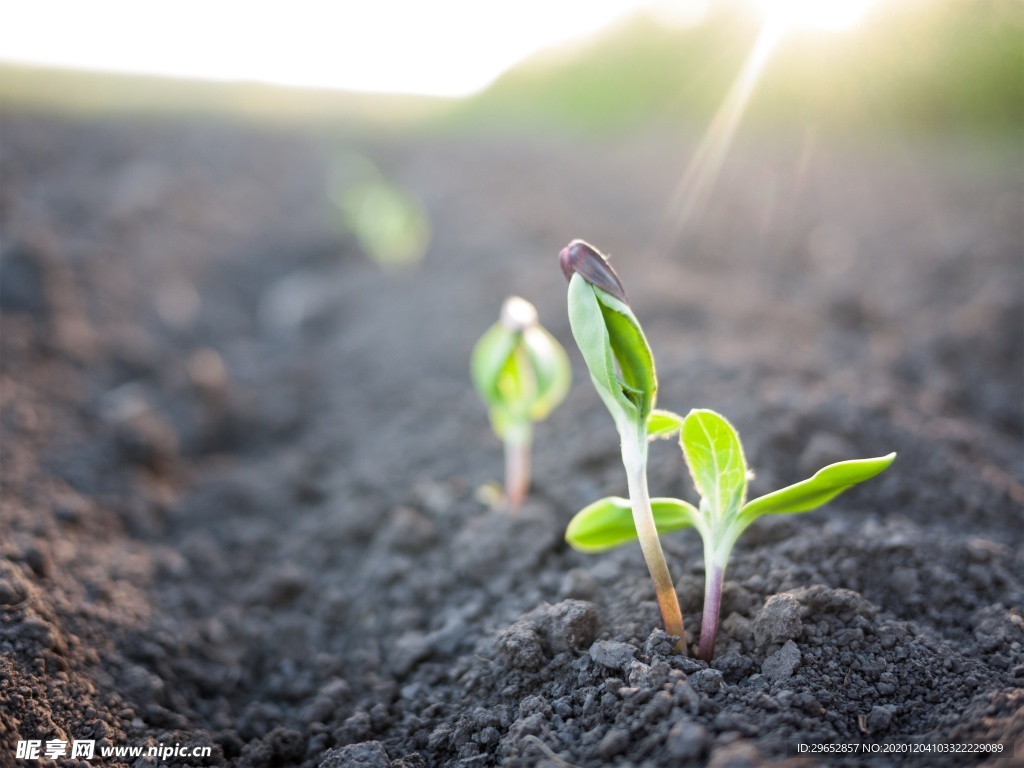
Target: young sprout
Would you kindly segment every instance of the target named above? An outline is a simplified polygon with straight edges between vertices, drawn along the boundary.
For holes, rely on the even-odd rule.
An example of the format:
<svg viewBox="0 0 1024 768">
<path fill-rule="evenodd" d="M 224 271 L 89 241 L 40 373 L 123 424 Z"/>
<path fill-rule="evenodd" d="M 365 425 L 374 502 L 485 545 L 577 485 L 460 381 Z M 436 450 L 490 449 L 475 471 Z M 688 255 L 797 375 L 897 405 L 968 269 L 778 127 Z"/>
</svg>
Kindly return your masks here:
<svg viewBox="0 0 1024 768">
<path fill-rule="evenodd" d="M 510 509 L 518 509 L 526 495 L 530 482 L 530 454 L 532 438 L 532 422 L 544 419 L 565 398 L 571 383 L 571 368 L 565 350 L 539 323 L 535 306 L 516 295 L 505 300 L 501 311 L 500 320 L 485 333 L 474 348 L 471 361 L 471 373 L 474 384 L 488 408 L 492 427 L 505 446 L 505 494 Z"/>
<path fill-rule="evenodd" d="M 652 436 L 669 437 L 678 432 L 684 456 L 700 499 L 699 508 L 679 499 L 659 498 L 652 501 L 655 522 L 659 534 L 693 526 L 703 539 L 705 566 L 705 594 L 698 657 L 709 662 L 713 656 L 718 626 L 725 569 L 733 546 L 742 532 L 762 515 L 807 512 L 816 509 L 853 486 L 882 472 L 893 462 L 895 453 L 882 457 L 838 462 L 821 469 L 811 478 L 750 501 L 746 501 L 748 472 L 739 436 L 730 423 L 713 410 L 693 410 L 684 418 L 662 411 L 649 430 Z M 566 539 L 574 548 L 587 552 L 601 552 L 637 538 L 637 530 L 631 528 L 625 499 L 609 497 L 592 504 L 577 514 L 568 527 Z"/>
<path fill-rule="evenodd" d="M 622 460 L 626 471 L 629 501 L 621 500 L 623 511 L 631 511 L 631 518 L 627 517 L 628 530 L 638 539 L 655 588 L 656 596 L 667 633 L 679 637 L 679 649 L 684 643 L 683 620 L 675 590 L 660 543 L 647 486 L 648 428 L 656 400 L 657 382 L 653 356 L 641 327 L 630 306 L 622 283 L 604 256 L 587 243 L 575 239 L 559 255 L 562 270 L 569 281 L 568 298 L 569 319 L 573 335 L 582 353 L 597 392 L 612 416 L 620 436 Z"/>
</svg>

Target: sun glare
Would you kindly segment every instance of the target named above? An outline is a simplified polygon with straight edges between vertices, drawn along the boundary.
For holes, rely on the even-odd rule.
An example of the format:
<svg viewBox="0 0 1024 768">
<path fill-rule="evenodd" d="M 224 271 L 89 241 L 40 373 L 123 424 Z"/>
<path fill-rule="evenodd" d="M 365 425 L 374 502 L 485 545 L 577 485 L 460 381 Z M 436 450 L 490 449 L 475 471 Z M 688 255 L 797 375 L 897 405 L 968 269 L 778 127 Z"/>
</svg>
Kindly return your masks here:
<svg viewBox="0 0 1024 768">
<path fill-rule="evenodd" d="M 682 234 L 698 220 L 715 184 L 752 95 L 772 55 L 791 29 L 808 29 L 826 32 L 837 32 L 855 27 L 879 0 L 752 0 L 760 9 L 763 21 L 760 33 L 691 159 L 667 209 L 669 221 L 666 235 L 668 245 L 674 244 Z"/>
<path fill-rule="evenodd" d="M 0 45 L 0 60 L 36 65 L 133 72 L 218 80 L 250 80 L 313 87 L 458 96 L 481 90 L 512 65 L 539 50 L 586 37 L 640 11 L 669 26 L 695 26 L 709 16 L 719 0 L 524 0 L 475 3 L 465 0 L 436 0 L 430 4 L 408 0 L 377 0 L 372 3 L 339 3 L 332 0 L 270 0 L 256 4 L 242 0 L 190 0 L 139 2 L 135 0 L 35 0 L 30 3 L 8 3 L 3 16 L 5 37 Z M 730 0 L 740 6 L 759 7 L 767 24 L 782 31 L 793 26 L 836 30 L 855 25 L 876 0 Z"/>
<path fill-rule="evenodd" d="M 404 0 L 377 0 L 371 3 L 340 3 L 333 0 L 271 0 L 254 3 L 243 0 L 189 0 L 141 2 L 137 0 L 36 0 L 30 3 L 8 3 L 4 10 L 0 60 L 29 64 L 219 80 L 248 80 L 312 87 L 459 97 L 481 90 L 512 65 L 542 48 L 591 35 L 634 11 L 637 0 L 568 0 L 559 3 L 537 0 L 475 4 L 466 0 L 437 0 L 427 3 Z"/>
<path fill-rule="evenodd" d="M 766 23 L 739 73 L 732 84 L 689 164 L 669 205 L 668 211 L 671 221 L 669 239 L 672 243 L 699 217 L 720 171 L 753 91 L 771 55 L 779 42 L 781 29 L 777 25 Z"/>
<path fill-rule="evenodd" d="M 833 31 L 839 31 L 855 27 L 864 17 L 877 0 L 757 0 L 757 4 L 766 22 L 782 29 L 800 28 Z"/>
</svg>

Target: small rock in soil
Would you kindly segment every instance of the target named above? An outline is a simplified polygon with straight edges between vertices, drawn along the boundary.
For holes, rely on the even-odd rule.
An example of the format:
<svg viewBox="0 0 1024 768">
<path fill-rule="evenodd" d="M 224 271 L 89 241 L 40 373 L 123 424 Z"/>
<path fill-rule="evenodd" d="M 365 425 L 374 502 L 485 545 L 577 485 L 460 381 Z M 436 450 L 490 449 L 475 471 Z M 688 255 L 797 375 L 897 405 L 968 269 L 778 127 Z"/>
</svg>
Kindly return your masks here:
<svg viewBox="0 0 1024 768">
<path fill-rule="evenodd" d="M 624 670 L 630 666 L 634 660 L 637 649 L 626 643 L 615 641 L 597 641 L 591 647 L 589 652 L 592 659 L 598 663 L 611 669 Z"/>
<path fill-rule="evenodd" d="M 765 603 L 754 622 L 754 632 L 757 645 L 760 650 L 765 651 L 773 645 L 781 644 L 789 640 L 799 637 L 802 627 L 800 615 L 801 609 L 800 602 L 791 594 L 783 593 L 770 596 Z"/>
<path fill-rule="evenodd" d="M 800 650 L 792 640 L 787 640 L 781 648 L 767 657 L 761 667 L 762 674 L 773 681 L 783 680 L 791 676 L 800 663 L 801 657 Z"/>
<path fill-rule="evenodd" d="M 724 682 L 724 676 L 718 669 L 705 669 L 697 672 L 690 678 L 694 688 L 698 691 L 711 695 L 716 694 L 721 688 Z"/>
<path fill-rule="evenodd" d="M 867 727 L 868 733 L 875 734 L 883 732 L 888 729 L 897 711 L 896 705 L 876 705 L 871 710 L 867 717 Z"/>
<path fill-rule="evenodd" d="M 673 656 L 676 643 L 676 638 L 667 634 L 663 629 L 656 629 L 651 632 L 643 647 L 643 653 L 645 658 L 649 660 L 656 656 L 668 657 Z"/>
<path fill-rule="evenodd" d="M 597 608 L 593 603 L 577 600 L 565 600 L 546 609 L 541 618 L 540 628 L 551 650 L 554 654 L 586 647 L 592 644 L 597 633 L 599 620 Z"/>
<path fill-rule="evenodd" d="M 329 750 L 320 764 L 320 768 L 390 768 L 391 763 L 381 743 L 376 741 L 348 745 L 340 748 Z"/>
<path fill-rule="evenodd" d="M 833 589 L 820 584 L 792 590 L 789 594 L 799 602 L 806 612 L 811 613 L 821 612 L 834 613 L 851 613 L 870 619 L 877 617 L 878 610 L 859 593 L 848 589 Z"/>
<path fill-rule="evenodd" d="M 538 625 L 532 621 L 522 620 L 513 624 L 498 635 L 497 642 L 498 652 L 505 663 L 510 667 L 533 671 L 540 669 L 546 661 Z"/>
</svg>

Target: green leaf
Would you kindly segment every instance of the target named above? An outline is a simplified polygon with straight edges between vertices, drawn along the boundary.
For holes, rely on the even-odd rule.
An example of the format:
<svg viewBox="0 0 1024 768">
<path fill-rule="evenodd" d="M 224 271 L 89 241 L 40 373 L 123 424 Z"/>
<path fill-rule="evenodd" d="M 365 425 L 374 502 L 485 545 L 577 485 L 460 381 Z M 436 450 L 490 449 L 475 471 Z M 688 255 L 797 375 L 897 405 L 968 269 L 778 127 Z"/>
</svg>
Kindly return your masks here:
<svg viewBox="0 0 1024 768">
<path fill-rule="evenodd" d="M 430 240 L 430 220 L 422 203 L 410 193 L 387 182 L 373 168 L 373 174 L 353 184 L 342 193 L 339 202 L 346 227 L 354 233 L 368 256 L 383 267 L 398 267 L 414 265 L 422 260 Z"/>
<path fill-rule="evenodd" d="M 483 335 L 474 348 L 471 359 L 471 375 L 473 382 L 481 397 L 488 406 L 494 407 L 502 404 L 503 400 L 499 385 L 501 374 L 509 360 L 517 342 L 516 334 L 512 333 L 499 322 L 491 326 Z"/>
<path fill-rule="evenodd" d="M 701 497 L 701 512 L 718 520 L 729 521 L 737 514 L 745 499 L 747 480 L 747 469 L 741 444 L 737 432 L 726 419 L 714 411 L 702 409 L 693 409 L 683 421 L 680 442 L 695 485 Z"/>
<path fill-rule="evenodd" d="M 519 297 L 509 297 L 503 307 L 501 320 L 486 331 L 474 348 L 470 365 L 473 382 L 489 409 L 492 426 L 497 435 L 504 438 L 509 429 L 528 429 L 530 422 L 543 419 L 565 398 L 571 383 L 571 367 L 564 349 L 537 321 L 535 308 Z"/>
<path fill-rule="evenodd" d="M 593 286 L 577 273 L 570 280 L 568 298 L 570 326 L 598 392 L 618 425 L 624 421 L 642 430 L 655 401 L 657 385 L 652 354 L 637 320 L 627 305 L 604 291 Z"/>
<path fill-rule="evenodd" d="M 637 534 L 634 524 L 632 511 L 629 500 L 619 497 L 607 497 L 589 505 L 574 516 L 566 531 L 565 540 L 576 550 L 588 553 L 602 552 L 637 539 Z M 660 534 L 693 526 L 699 518 L 699 512 L 691 505 L 681 500 L 668 498 L 656 498 L 651 500 L 651 506 L 657 530 Z"/>
<path fill-rule="evenodd" d="M 542 420 L 563 401 L 571 386 L 572 376 L 571 365 L 564 349 L 553 336 L 540 326 L 535 326 L 525 330 L 523 334 L 523 347 L 532 365 L 536 387 L 535 397 L 529 408 L 529 417 L 534 421 Z"/>
<path fill-rule="evenodd" d="M 811 478 L 753 500 L 743 507 L 741 513 L 743 520 L 748 524 L 761 515 L 808 512 L 821 506 L 853 486 L 877 475 L 889 467 L 895 458 L 895 452 L 882 457 L 838 462 L 821 469 Z"/>
<path fill-rule="evenodd" d="M 670 411 L 659 409 L 655 409 L 651 411 L 647 424 L 647 435 L 649 440 L 670 438 L 681 431 L 683 421 L 683 417 Z"/>
<path fill-rule="evenodd" d="M 612 353 L 617 363 L 624 394 L 637 407 L 639 426 L 644 426 L 656 400 L 657 383 L 653 355 L 639 323 L 629 306 L 610 294 L 598 288 L 593 289 L 601 305 L 602 312 L 609 334 Z"/>
</svg>

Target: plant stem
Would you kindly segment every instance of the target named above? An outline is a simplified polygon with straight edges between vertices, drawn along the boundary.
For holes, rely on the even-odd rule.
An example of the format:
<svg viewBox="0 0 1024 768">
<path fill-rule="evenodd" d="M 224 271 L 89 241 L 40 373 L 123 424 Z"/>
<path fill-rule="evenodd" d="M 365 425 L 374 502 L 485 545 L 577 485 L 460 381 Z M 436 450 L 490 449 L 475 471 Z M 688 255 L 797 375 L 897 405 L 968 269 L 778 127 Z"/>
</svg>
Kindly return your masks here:
<svg viewBox="0 0 1024 768">
<path fill-rule="evenodd" d="M 532 432 L 531 425 L 527 424 L 514 428 L 509 428 L 505 437 L 505 487 L 506 501 L 510 510 L 517 510 L 524 501 L 529 489 L 531 474 L 531 442 Z"/>
<path fill-rule="evenodd" d="M 646 436 L 633 436 L 628 434 L 623 436 L 622 451 L 634 521 L 640 545 L 655 588 L 656 596 L 665 626 L 665 632 L 679 638 L 675 651 L 685 650 L 685 638 L 683 620 L 677 596 L 660 543 L 651 508 L 646 476 L 647 450 Z"/>
<path fill-rule="evenodd" d="M 722 593 L 724 581 L 724 566 L 720 565 L 713 552 L 706 548 L 705 553 L 705 595 L 702 618 L 700 638 L 697 657 L 702 660 L 710 663 L 713 657 L 716 640 L 720 614 Z"/>
</svg>

